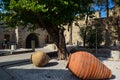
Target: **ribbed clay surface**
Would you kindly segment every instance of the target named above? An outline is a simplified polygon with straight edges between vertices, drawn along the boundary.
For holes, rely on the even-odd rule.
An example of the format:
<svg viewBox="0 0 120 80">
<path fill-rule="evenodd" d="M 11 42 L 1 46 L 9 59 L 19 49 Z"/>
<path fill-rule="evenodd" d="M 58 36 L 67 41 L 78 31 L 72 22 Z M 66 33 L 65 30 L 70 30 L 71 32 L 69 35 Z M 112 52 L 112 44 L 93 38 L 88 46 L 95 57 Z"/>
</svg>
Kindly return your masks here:
<svg viewBox="0 0 120 80">
<path fill-rule="evenodd" d="M 79 52 L 72 53 L 69 57 L 68 64 L 67 63 L 67 68 L 75 75 L 80 78 L 85 79 L 93 79 L 91 80 L 96 79 L 94 80 L 99 79 L 111 78 L 112 74 L 111 70 L 106 67 L 101 61 L 91 54 L 87 52 L 83 51 L 79 51 Z"/>
</svg>

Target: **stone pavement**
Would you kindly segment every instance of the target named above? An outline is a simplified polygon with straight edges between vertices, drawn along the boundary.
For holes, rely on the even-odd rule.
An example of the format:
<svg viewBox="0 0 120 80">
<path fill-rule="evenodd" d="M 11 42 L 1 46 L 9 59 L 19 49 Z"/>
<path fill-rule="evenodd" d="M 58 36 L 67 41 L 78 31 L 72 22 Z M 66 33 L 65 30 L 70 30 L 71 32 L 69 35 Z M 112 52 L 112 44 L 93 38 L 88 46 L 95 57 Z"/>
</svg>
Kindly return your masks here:
<svg viewBox="0 0 120 80">
<path fill-rule="evenodd" d="M 0 80 L 80 80 L 77 78 L 70 72 L 66 68 L 67 61 L 58 61 L 55 59 L 51 59 L 48 65 L 44 67 L 36 67 L 32 64 L 30 62 L 30 60 L 29 60 L 32 53 L 28 53 L 24 54 L 11 55 L 7 56 L 0 56 L 0 78 L 1 78 Z"/>
<path fill-rule="evenodd" d="M 13 80 L 13 78 L 6 72 L 0 67 L 0 80 Z"/>
<path fill-rule="evenodd" d="M 24 62 L 29 61 L 30 57 L 30 55 L 33 53 L 30 53 L 26 54 L 22 54 L 12 55 L 4 56 L 0 56 L 0 80 L 14 80 L 10 73 L 9 72 L 8 73 L 6 69 L 6 72 L 4 68 L 6 66 L 17 64 Z"/>
<path fill-rule="evenodd" d="M 21 49 L 10 50 L 12 49 L 0 49 L 0 54 L 1 56 L 4 55 L 19 54 L 24 53 L 29 53 L 34 51 L 31 49 L 19 48 Z M 36 48 L 35 51 L 42 51 L 46 53 L 55 52 L 57 52 L 57 50 L 55 49 L 41 48 Z"/>
<path fill-rule="evenodd" d="M 29 52 L 31 53 L 19 54 L 4 56 L 0 56 L 0 80 L 81 80 L 77 78 L 76 78 L 70 71 L 65 68 L 66 66 L 67 61 L 58 61 L 55 59 L 51 59 L 47 66 L 43 67 L 36 67 L 32 64 L 30 62 L 30 57 L 32 53 L 33 55 L 33 52 Z M 111 61 L 103 60 L 103 63 L 112 70 L 113 75 L 114 75 L 112 79 L 109 80 L 120 80 L 120 75 L 119 77 L 120 71 L 120 61 Z"/>
<path fill-rule="evenodd" d="M 17 64 L 23 63 L 27 61 L 28 62 L 30 58 L 31 54 L 33 54 L 33 52 L 31 52 L 24 54 L 17 54 L 13 55 L 15 54 L 11 55 L 9 54 L 10 50 L 6 49 L 2 49 L 4 50 L 0 50 L 1 55 L 2 54 L 5 54 L 7 56 L 0 56 L 0 80 L 13 80 L 13 77 L 10 75 L 12 74 L 10 74 L 6 71 L 4 69 L 5 66 Z M 17 52 L 24 50 L 22 51 L 27 51 L 25 50 L 27 49 L 20 49 L 15 51 L 19 51 Z M 28 51 L 29 51 L 29 49 L 27 50 Z M 39 50 L 38 48 L 37 51 Z M 43 50 L 42 48 L 41 50 Z"/>
</svg>

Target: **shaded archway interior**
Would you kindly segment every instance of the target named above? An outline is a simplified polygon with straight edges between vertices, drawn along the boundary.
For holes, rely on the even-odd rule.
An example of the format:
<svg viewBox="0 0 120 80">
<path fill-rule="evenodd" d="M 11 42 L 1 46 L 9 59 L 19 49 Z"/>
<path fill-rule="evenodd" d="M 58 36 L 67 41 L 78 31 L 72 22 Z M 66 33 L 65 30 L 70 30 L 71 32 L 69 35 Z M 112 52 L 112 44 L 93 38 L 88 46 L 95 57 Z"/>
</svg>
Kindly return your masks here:
<svg viewBox="0 0 120 80">
<path fill-rule="evenodd" d="M 33 46 L 31 44 L 32 40 L 35 41 L 35 48 L 38 48 L 39 46 L 39 42 L 38 37 L 36 33 L 32 33 L 30 34 L 29 34 L 26 40 L 26 48 L 31 48 Z"/>
<path fill-rule="evenodd" d="M 9 34 L 5 34 L 4 36 L 4 40 L 6 44 L 9 40 L 10 42 L 10 35 Z"/>
</svg>

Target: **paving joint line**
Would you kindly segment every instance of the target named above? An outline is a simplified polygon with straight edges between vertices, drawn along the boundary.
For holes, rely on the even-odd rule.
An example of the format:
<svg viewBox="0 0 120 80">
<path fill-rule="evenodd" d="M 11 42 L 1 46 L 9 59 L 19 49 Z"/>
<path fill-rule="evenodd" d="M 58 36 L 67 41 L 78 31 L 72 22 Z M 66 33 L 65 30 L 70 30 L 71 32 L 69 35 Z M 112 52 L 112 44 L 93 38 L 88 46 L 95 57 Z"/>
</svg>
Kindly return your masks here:
<svg viewBox="0 0 120 80">
<path fill-rule="evenodd" d="M 15 80 L 15 77 L 5 70 L 4 67 L 0 67 L 4 72 L 10 76 L 12 80 Z"/>
</svg>

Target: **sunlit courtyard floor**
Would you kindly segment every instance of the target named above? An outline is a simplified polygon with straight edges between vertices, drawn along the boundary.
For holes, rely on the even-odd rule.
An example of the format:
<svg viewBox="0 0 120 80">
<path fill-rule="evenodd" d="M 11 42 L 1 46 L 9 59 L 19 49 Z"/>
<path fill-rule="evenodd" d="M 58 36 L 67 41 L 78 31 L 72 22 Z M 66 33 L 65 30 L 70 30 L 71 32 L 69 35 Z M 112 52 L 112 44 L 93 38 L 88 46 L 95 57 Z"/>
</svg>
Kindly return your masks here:
<svg viewBox="0 0 120 80">
<path fill-rule="evenodd" d="M 30 60 L 29 60 L 32 53 L 29 53 L 25 54 L 21 54 L 5 56 L 0 56 L 0 78 L 3 78 L 1 79 L 0 80 L 81 80 L 77 78 L 66 68 L 67 61 L 61 60 L 62 61 L 58 61 L 55 59 L 51 59 L 49 63 L 44 67 L 37 67 L 32 64 L 31 64 Z M 103 60 L 102 59 L 102 63 L 103 63 L 109 68 L 112 70 L 113 77 L 109 80 L 120 80 L 120 61 L 106 60 L 107 59 Z"/>
</svg>

